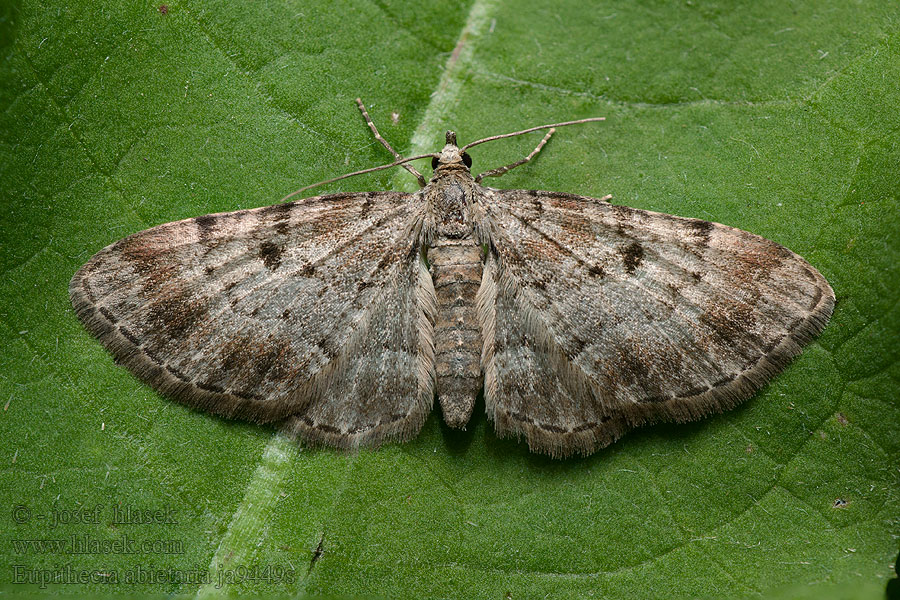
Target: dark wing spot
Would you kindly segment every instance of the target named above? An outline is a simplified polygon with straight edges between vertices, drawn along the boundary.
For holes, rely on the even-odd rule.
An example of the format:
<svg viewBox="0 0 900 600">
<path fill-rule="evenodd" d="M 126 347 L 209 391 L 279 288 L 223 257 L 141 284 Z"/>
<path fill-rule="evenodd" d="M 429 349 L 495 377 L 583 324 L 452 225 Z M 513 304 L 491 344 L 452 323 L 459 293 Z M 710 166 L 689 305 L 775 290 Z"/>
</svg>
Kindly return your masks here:
<svg viewBox="0 0 900 600">
<path fill-rule="evenodd" d="M 152 280 L 157 279 L 162 280 L 171 274 L 172 267 L 166 264 L 166 248 L 149 240 L 144 236 L 132 235 L 114 244 L 113 250 L 118 253 L 139 273 Z"/>
<path fill-rule="evenodd" d="M 668 291 L 671 300 L 676 300 L 680 297 L 681 293 L 681 288 L 678 284 L 674 283 L 668 283 L 664 285 Z"/>
<path fill-rule="evenodd" d="M 243 369 L 251 359 L 248 344 L 249 340 L 244 339 L 233 339 L 224 344 L 220 352 L 221 359 L 222 371 L 228 374 L 232 374 Z"/>
<path fill-rule="evenodd" d="M 568 356 L 572 358 L 576 357 L 581 354 L 584 349 L 586 345 L 586 341 L 577 337 L 572 336 L 570 346 L 568 350 Z"/>
<path fill-rule="evenodd" d="M 591 421 L 575 427 L 571 431 L 571 433 L 579 433 L 583 431 L 587 431 L 599 427 L 603 423 L 607 422 L 612 418 L 606 415 L 600 418 L 600 423 Z"/>
<path fill-rule="evenodd" d="M 278 382 L 284 381 L 291 377 L 292 369 L 297 362 L 295 354 L 291 348 L 290 342 L 281 342 L 280 346 L 276 347 L 274 354 L 274 359 L 265 375 L 269 381 Z"/>
<path fill-rule="evenodd" d="M 690 230 L 695 238 L 697 244 L 704 247 L 708 245 L 710 236 L 710 233 L 714 227 L 713 223 L 704 220 L 692 219 L 688 223 Z"/>
<path fill-rule="evenodd" d="M 723 299 L 718 302 L 707 306 L 705 310 L 699 317 L 699 322 L 708 328 L 724 342 L 733 351 L 746 359 L 756 357 L 765 345 L 765 341 L 754 332 L 756 321 L 752 306 L 737 300 Z"/>
<path fill-rule="evenodd" d="M 175 377 L 181 381 L 190 382 L 190 379 L 183 373 L 174 367 L 170 365 L 166 365 L 166 370 Z"/>
<path fill-rule="evenodd" d="M 256 339 L 251 336 L 242 336 L 225 343 L 219 352 L 222 373 L 226 374 L 233 388 L 231 393 L 239 397 L 247 399 L 260 397 L 255 391 L 266 380 L 272 381 L 284 379 L 288 366 L 295 358 L 286 343 L 279 343 L 271 338 L 265 339 Z"/>
<path fill-rule="evenodd" d="M 195 384 L 199 389 L 210 392 L 222 394 L 225 393 L 225 389 L 220 386 L 214 384 L 203 382 L 199 382 Z"/>
<path fill-rule="evenodd" d="M 281 355 L 282 348 L 276 348 L 268 347 L 255 356 L 250 366 L 251 367 L 254 383 L 262 381 L 265 376 L 275 365 L 278 361 Z"/>
<path fill-rule="evenodd" d="M 274 231 L 280 235 L 286 235 L 288 232 L 288 223 L 294 203 L 284 203 L 270 206 L 261 210 L 260 215 L 262 221 L 274 222 Z"/>
<path fill-rule="evenodd" d="M 630 228 L 631 224 L 632 214 L 634 209 L 623 205 L 613 205 L 611 206 L 615 219 L 615 223 L 624 225 L 627 224 Z"/>
<path fill-rule="evenodd" d="M 136 335 L 128 329 L 122 326 L 119 326 L 118 329 L 122 336 L 128 340 L 135 346 L 142 346 Z"/>
<path fill-rule="evenodd" d="M 669 401 L 670 397 L 662 395 L 655 395 L 649 396 L 641 399 L 641 402 L 650 403 L 663 403 Z"/>
<path fill-rule="evenodd" d="M 339 349 L 335 347 L 332 341 L 328 338 L 322 338 L 317 345 L 323 353 L 326 356 L 330 359 L 334 358 L 338 355 Z"/>
<path fill-rule="evenodd" d="M 631 347 L 627 345 L 622 345 L 617 351 L 618 362 L 622 369 L 621 376 L 626 382 L 639 385 L 644 382 L 648 381 L 652 375 L 648 366 L 640 355 L 632 351 Z"/>
<path fill-rule="evenodd" d="M 604 270 L 602 266 L 596 265 L 590 265 L 588 269 L 589 274 L 593 276 L 602 278 L 606 275 Z"/>
<path fill-rule="evenodd" d="M 677 396 L 681 398 L 690 397 L 699 395 L 709 391 L 710 388 L 704 385 L 695 386 L 682 393 Z"/>
<path fill-rule="evenodd" d="M 333 426 L 327 424 L 314 422 L 314 420 L 306 416 L 305 416 L 300 419 L 308 426 L 315 429 L 319 429 L 326 432 L 335 434 L 339 434 L 343 433 L 341 430 Z"/>
<path fill-rule="evenodd" d="M 195 218 L 194 220 L 198 228 L 199 235 L 201 240 L 206 240 L 210 235 L 214 229 L 217 221 L 217 217 L 213 215 L 204 215 Z"/>
<path fill-rule="evenodd" d="M 263 261 L 265 265 L 268 269 L 273 271 L 279 267 L 281 263 L 281 258 L 284 251 L 283 247 L 270 241 L 266 241 L 260 246 L 259 256 Z"/>
<path fill-rule="evenodd" d="M 641 263 L 643 261 L 644 253 L 643 247 L 637 242 L 633 242 L 620 250 L 622 257 L 624 268 L 628 274 L 633 274 L 635 270 Z"/>
<path fill-rule="evenodd" d="M 114 324 L 118 321 L 113 314 L 106 308 L 101 306 L 98 310 L 110 323 Z"/>
<path fill-rule="evenodd" d="M 549 431 L 553 433 L 568 433 L 568 429 L 553 424 L 549 424 L 537 422 L 534 422 L 535 426 L 546 431 Z"/>
<path fill-rule="evenodd" d="M 377 271 L 381 271 L 387 268 L 393 262 L 394 256 L 389 253 L 383 256 L 378 263 L 376 267 Z"/>
<path fill-rule="evenodd" d="M 205 318 L 208 313 L 203 305 L 203 299 L 195 296 L 186 290 L 181 289 L 173 292 L 161 298 L 150 310 L 150 322 L 158 326 L 165 337 L 176 340 L 184 338 L 196 327 L 197 322 Z"/>
<path fill-rule="evenodd" d="M 157 354 L 148 348 L 143 348 L 144 353 L 151 361 L 157 365 L 162 366 L 164 363 L 158 356 Z"/>
<path fill-rule="evenodd" d="M 373 198 L 378 192 L 370 192 L 366 194 L 366 198 L 361 207 L 360 218 L 366 218 L 370 213 L 374 205 Z"/>
<path fill-rule="evenodd" d="M 290 216 L 291 211 L 295 203 L 282 203 L 263 208 L 260 213 L 264 220 L 271 220 L 277 222 L 287 220 Z"/>
</svg>

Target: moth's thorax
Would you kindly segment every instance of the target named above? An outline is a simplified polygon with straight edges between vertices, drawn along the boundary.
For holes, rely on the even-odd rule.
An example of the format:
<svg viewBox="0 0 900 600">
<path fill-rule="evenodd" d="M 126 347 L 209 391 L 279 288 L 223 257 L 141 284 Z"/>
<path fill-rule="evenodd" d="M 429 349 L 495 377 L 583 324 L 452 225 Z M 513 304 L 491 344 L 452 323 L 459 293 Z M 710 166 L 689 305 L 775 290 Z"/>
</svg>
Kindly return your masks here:
<svg viewBox="0 0 900 600">
<path fill-rule="evenodd" d="M 440 166 L 430 182 L 426 193 L 427 199 L 435 216 L 436 232 L 438 236 L 458 239 L 471 236 L 474 230 L 472 214 L 472 208 L 476 200 L 475 195 L 475 183 L 466 166 L 459 162 L 458 167 L 454 165 Z"/>
</svg>

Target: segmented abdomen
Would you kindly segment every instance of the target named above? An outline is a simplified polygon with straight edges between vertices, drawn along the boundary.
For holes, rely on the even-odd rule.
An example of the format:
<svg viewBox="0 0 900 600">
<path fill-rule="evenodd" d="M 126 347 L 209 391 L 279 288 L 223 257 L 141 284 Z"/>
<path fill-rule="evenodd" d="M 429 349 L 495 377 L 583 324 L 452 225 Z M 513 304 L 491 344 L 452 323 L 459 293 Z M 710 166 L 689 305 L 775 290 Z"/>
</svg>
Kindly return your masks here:
<svg viewBox="0 0 900 600">
<path fill-rule="evenodd" d="M 452 427 L 463 427 L 468 421 L 481 385 L 480 355 L 482 343 L 475 308 L 475 297 L 481 283 L 482 271 L 481 248 L 471 239 L 445 239 L 437 239 L 428 254 L 437 301 L 437 311 L 434 333 L 435 346 L 436 388 L 446 423 Z"/>
</svg>

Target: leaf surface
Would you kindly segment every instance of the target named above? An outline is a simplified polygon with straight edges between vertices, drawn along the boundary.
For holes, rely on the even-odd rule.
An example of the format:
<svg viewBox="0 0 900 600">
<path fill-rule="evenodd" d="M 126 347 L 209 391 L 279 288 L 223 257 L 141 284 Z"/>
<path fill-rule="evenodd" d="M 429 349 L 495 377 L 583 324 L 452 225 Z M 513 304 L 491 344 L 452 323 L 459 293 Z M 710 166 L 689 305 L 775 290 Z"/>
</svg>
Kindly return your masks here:
<svg viewBox="0 0 900 600">
<path fill-rule="evenodd" d="M 509 0 L 427 4 L 172 2 L 164 12 L 151 3 L 11 3 L 0 9 L 0 270 L 0 481 L 2 589 L 41 591 L 39 579 L 67 565 L 90 574 L 88 583 L 48 586 L 62 594 L 141 593 L 181 597 L 219 595 L 218 576 L 229 582 L 224 593 L 347 594 L 386 597 L 791 597 L 812 585 L 817 598 L 878 595 L 892 576 L 900 530 L 900 400 L 899 116 L 900 12 L 889 2 L 759 2 L 739 8 L 728 2 L 657 3 L 557 2 L 525 7 Z M 490 185 L 613 196 L 615 203 L 725 223 L 765 236 L 803 255 L 829 279 L 839 299 L 831 324 L 788 370 L 736 411 L 685 426 L 660 426 L 637 431 L 587 459 L 555 461 L 528 453 L 525 443 L 497 439 L 480 406 L 466 432 L 449 431 L 434 412 L 415 441 L 356 454 L 298 448 L 264 427 L 218 419 L 161 398 L 119 366 L 79 324 L 67 300 L 67 282 L 78 267 L 107 243 L 155 224 L 214 212 L 268 205 L 303 185 L 392 159 L 371 137 L 353 102 L 360 96 L 384 135 L 403 154 L 439 150 L 445 129 L 456 129 L 461 142 L 543 123 L 603 115 L 607 122 L 559 130 L 537 160 Z M 473 148 L 475 170 L 492 168 L 525 156 L 541 137 L 535 134 Z M 399 169 L 341 181 L 326 190 L 415 189 L 413 179 Z M 146 543 L 133 552 L 74 552 L 21 542 L 48 539 Z M 130 509 L 163 511 L 164 522 L 114 522 Z"/>
</svg>

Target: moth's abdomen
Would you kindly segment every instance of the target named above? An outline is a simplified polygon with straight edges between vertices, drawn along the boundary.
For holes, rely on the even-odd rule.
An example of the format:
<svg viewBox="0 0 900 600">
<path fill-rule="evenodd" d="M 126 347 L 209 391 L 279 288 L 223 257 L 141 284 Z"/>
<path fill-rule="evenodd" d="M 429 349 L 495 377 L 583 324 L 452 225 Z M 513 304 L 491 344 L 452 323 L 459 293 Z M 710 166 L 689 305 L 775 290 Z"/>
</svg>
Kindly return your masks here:
<svg viewBox="0 0 900 600">
<path fill-rule="evenodd" d="M 436 389 L 445 420 L 449 426 L 457 428 L 465 425 L 470 418 L 476 397 L 481 387 L 480 355 L 482 343 L 475 308 L 475 297 L 482 280 L 481 248 L 471 239 L 445 239 L 438 239 L 428 253 L 437 301 L 437 313 L 434 331 L 435 349 Z"/>
</svg>

